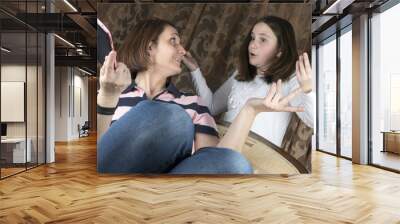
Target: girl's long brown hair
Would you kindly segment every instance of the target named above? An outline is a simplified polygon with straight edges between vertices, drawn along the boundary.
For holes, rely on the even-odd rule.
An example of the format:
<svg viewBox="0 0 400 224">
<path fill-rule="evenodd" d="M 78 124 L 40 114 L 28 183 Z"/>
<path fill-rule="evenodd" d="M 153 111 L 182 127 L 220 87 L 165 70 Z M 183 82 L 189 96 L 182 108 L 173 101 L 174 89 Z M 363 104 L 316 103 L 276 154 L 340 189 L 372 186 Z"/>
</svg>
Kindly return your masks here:
<svg viewBox="0 0 400 224">
<path fill-rule="evenodd" d="M 280 57 L 275 57 L 268 67 L 264 77 L 265 81 L 268 83 L 276 82 L 280 79 L 284 81 L 288 80 L 290 76 L 294 73 L 297 57 L 297 49 L 295 35 L 293 27 L 287 20 L 273 16 L 266 16 L 256 22 L 255 24 L 262 22 L 269 26 L 277 37 L 277 52 L 281 52 Z M 235 78 L 240 81 L 252 81 L 256 75 L 257 70 L 255 66 L 249 64 L 249 56 L 248 47 L 251 40 L 251 33 L 254 26 L 253 26 L 242 45 L 240 50 L 239 61 L 238 74 Z"/>
</svg>

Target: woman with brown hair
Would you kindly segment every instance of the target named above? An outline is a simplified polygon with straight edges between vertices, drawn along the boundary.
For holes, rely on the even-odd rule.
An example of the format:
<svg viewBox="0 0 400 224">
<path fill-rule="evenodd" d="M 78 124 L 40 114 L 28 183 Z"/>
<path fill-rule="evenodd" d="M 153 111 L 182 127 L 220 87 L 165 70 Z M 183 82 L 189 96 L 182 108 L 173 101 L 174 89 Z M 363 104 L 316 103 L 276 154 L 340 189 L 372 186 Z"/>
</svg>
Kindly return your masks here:
<svg viewBox="0 0 400 224">
<path fill-rule="evenodd" d="M 272 87 L 274 82 L 282 79 L 282 94 L 286 95 L 290 92 L 300 90 L 300 95 L 289 102 L 290 106 L 301 106 L 305 108 L 304 112 L 296 112 L 300 119 L 309 127 L 313 127 L 314 119 L 314 103 L 315 99 L 312 89 L 312 72 L 307 53 L 302 54 L 298 57 L 294 30 L 292 26 L 288 21 L 281 18 L 273 16 L 268 16 L 257 21 L 248 34 L 241 47 L 240 51 L 238 68 L 222 86 L 214 93 L 209 89 L 196 61 L 188 51 L 183 61 L 191 71 L 192 77 L 194 83 L 198 94 L 206 103 L 209 108 L 212 115 L 216 115 L 226 112 L 223 117 L 224 121 L 232 122 L 237 116 L 246 103 L 248 99 L 255 97 L 263 98 Z M 283 137 L 291 117 L 292 112 L 279 112 L 275 113 L 261 113 L 255 118 L 251 130 L 265 138 L 276 145 L 281 146 Z"/>
<path fill-rule="evenodd" d="M 288 106 L 288 102 L 297 95 L 298 91 L 293 92 L 283 98 L 281 94 L 281 81 L 275 83 L 265 98 L 253 98 L 249 99 L 223 137 L 219 138 L 215 122 L 208 109 L 198 96 L 182 93 L 169 81 L 170 77 L 177 75 L 181 72 L 181 61 L 186 52 L 181 44 L 179 35 L 176 28 L 169 22 L 159 19 L 151 19 L 140 22 L 133 28 L 121 47 L 118 54 L 114 50 L 107 56 L 100 72 L 100 87 L 97 99 L 98 105 L 98 131 L 99 139 L 98 143 L 97 166 L 99 172 L 116 173 L 162 173 L 185 174 L 245 174 L 252 173 L 252 168 L 248 161 L 238 152 L 242 147 L 249 132 L 250 127 L 256 115 L 261 112 L 280 111 L 301 111 L 302 108 Z"/>
</svg>

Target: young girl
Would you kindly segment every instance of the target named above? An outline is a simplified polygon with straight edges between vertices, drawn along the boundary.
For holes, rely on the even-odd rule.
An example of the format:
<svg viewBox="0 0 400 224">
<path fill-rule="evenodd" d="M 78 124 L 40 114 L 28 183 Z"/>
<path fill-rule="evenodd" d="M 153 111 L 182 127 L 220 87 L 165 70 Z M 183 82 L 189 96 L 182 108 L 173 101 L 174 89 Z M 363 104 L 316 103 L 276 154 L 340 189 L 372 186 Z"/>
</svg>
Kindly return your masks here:
<svg viewBox="0 0 400 224">
<path fill-rule="evenodd" d="M 312 91 L 312 72 L 308 57 L 306 52 L 298 57 L 294 31 L 292 25 L 287 21 L 281 18 L 272 16 L 268 16 L 257 21 L 250 31 L 243 43 L 240 52 L 238 70 L 234 71 L 227 81 L 214 93 L 209 89 L 196 61 L 188 52 L 183 61 L 190 70 L 197 92 L 207 105 L 210 110 L 212 115 L 217 115 L 224 112 L 223 120 L 231 122 L 236 118 L 243 107 L 245 106 L 248 99 L 255 97 L 263 98 L 271 88 L 274 82 L 282 79 L 282 94 L 286 96 L 289 92 L 294 91 L 300 87 L 302 91 L 299 97 L 294 98 L 288 103 L 292 106 L 300 106 L 304 107 L 305 111 L 296 113 L 308 127 L 313 127 L 315 98 Z M 292 112 L 277 112 L 275 113 L 262 113 L 257 116 L 251 128 L 251 130 L 267 139 L 276 145 L 281 146 L 282 140 L 291 117 Z"/>
<path fill-rule="evenodd" d="M 294 91 L 284 98 L 281 94 L 281 81 L 275 82 L 265 98 L 252 98 L 247 101 L 232 123 L 224 137 L 219 139 L 215 122 L 206 106 L 198 96 L 181 93 L 168 79 L 181 72 L 181 62 L 186 52 L 181 44 L 179 35 L 175 27 L 169 22 L 158 19 L 151 19 L 138 23 L 132 30 L 125 40 L 118 54 L 118 63 L 116 51 L 112 51 L 106 58 L 100 72 L 100 87 L 97 99 L 98 105 L 98 133 L 100 137 L 98 144 L 98 159 L 97 163 L 99 172 L 124 173 L 163 173 L 186 174 L 245 174 L 252 173 L 252 168 L 248 161 L 238 152 L 242 147 L 249 132 L 252 123 L 256 115 L 261 112 L 278 111 L 302 111 L 300 107 L 288 106 L 288 102 L 301 91 Z"/>
</svg>

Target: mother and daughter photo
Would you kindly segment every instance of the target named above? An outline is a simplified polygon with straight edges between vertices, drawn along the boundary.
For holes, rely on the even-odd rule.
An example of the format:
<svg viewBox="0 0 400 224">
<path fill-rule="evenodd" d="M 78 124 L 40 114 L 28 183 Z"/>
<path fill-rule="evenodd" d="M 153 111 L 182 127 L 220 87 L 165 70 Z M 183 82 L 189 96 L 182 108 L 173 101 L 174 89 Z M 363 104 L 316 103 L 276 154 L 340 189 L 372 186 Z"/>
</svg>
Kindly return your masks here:
<svg viewBox="0 0 400 224">
<path fill-rule="evenodd" d="M 313 115 L 314 102 L 312 72 L 308 53 L 297 51 L 295 32 L 290 22 L 277 16 L 265 16 L 260 18 L 248 29 L 248 33 L 241 44 L 238 61 L 235 70 L 223 84 L 214 92 L 209 87 L 198 61 L 184 46 L 180 33 L 176 25 L 164 19 L 152 18 L 141 20 L 132 27 L 117 50 L 112 49 L 105 57 L 100 71 L 97 101 L 98 124 L 97 167 L 99 173 L 145 173 L 168 174 L 253 174 L 253 168 L 250 161 L 240 152 L 251 130 L 280 147 L 292 114 L 296 113 L 307 126 L 313 128 Z M 188 93 L 177 88 L 172 82 L 172 78 L 181 74 L 184 64 L 189 71 L 197 93 Z M 222 119 L 230 124 L 224 136 L 220 136 L 214 117 L 223 113 Z M 110 42 L 112 34 L 101 24 L 103 30 Z"/>
</svg>

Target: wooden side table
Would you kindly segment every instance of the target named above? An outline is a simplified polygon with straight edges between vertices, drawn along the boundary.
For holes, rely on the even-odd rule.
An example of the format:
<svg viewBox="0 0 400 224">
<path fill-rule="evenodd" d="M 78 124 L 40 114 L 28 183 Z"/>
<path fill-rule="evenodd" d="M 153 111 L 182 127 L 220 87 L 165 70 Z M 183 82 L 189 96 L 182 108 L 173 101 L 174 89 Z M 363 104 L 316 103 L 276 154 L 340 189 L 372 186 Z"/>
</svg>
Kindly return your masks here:
<svg viewBox="0 0 400 224">
<path fill-rule="evenodd" d="M 400 154 L 400 131 L 384 131 L 380 133 L 383 133 L 383 151 L 381 152 L 390 152 L 398 154 Z"/>
</svg>

